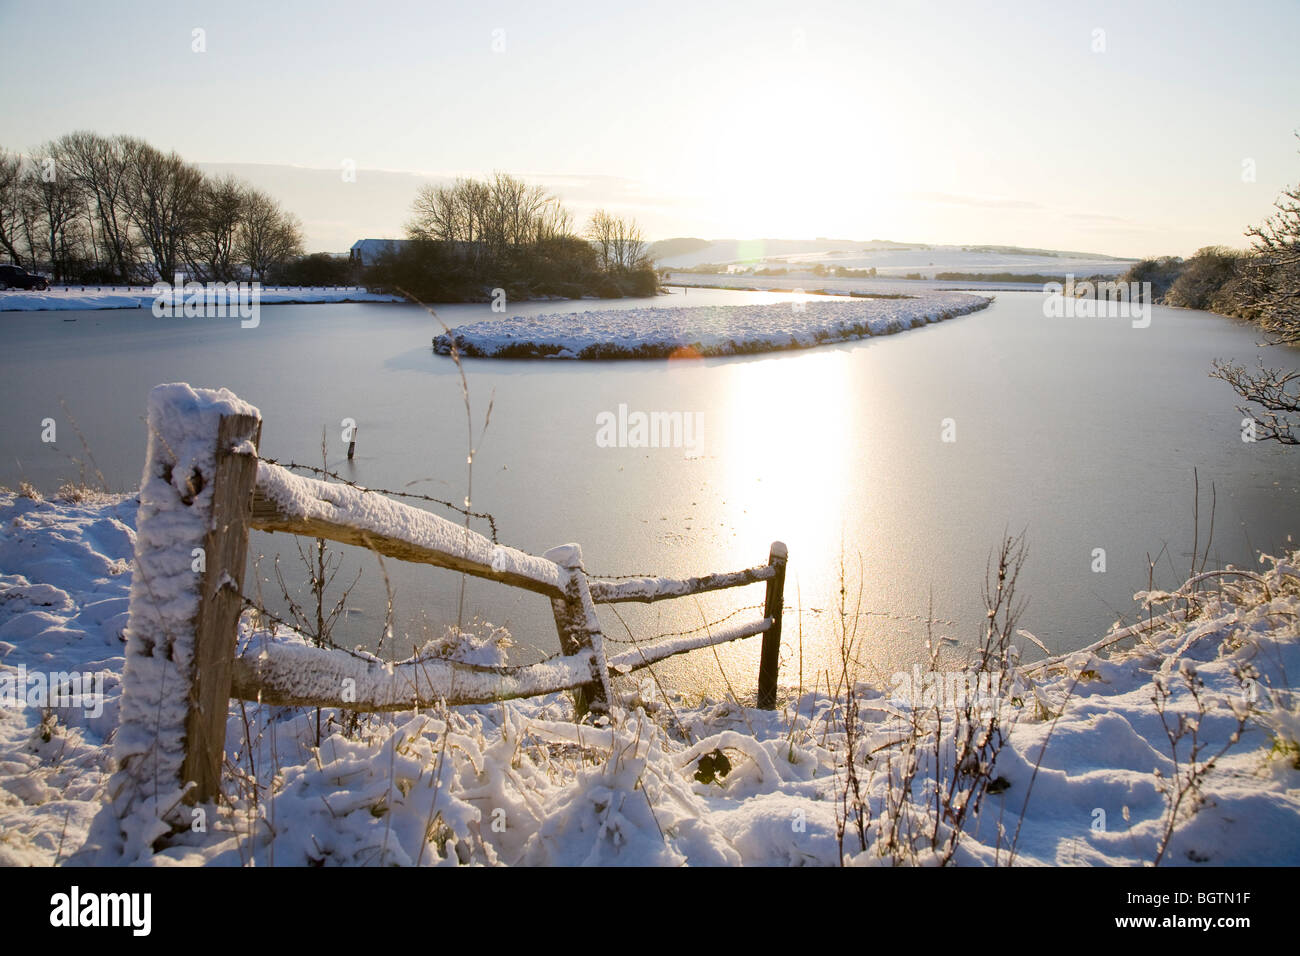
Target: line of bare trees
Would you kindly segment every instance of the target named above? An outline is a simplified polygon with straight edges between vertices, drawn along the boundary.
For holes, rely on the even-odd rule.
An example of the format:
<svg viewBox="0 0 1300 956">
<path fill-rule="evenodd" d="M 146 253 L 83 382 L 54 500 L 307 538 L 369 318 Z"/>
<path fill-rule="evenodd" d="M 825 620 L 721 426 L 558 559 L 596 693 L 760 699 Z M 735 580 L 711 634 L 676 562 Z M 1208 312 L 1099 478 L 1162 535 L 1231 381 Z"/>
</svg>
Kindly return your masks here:
<svg viewBox="0 0 1300 956">
<path fill-rule="evenodd" d="M 241 278 L 264 279 L 267 272 L 302 253 L 301 224 L 268 195 L 235 178 L 208 176 L 173 152 L 167 154 L 138 138 L 74 131 L 25 154 L 0 149 L 0 249 L 16 264 L 32 270 L 49 270 L 53 281 L 118 282 L 172 280 L 177 271 L 201 281 L 230 281 Z"/>
<path fill-rule="evenodd" d="M 600 208 L 593 214 L 588 225 L 587 236 L 596 247 L 602 266 L 608 272 L 630 272 L 650 266 L 649 248 L 639 227 L 632 218 L 613 215 Z"/>
<path fill-rule="evenodd" d="M 600 295 L 653 294 L 658 286 L 645 238 L 635 220 L 598 210 L 580 233 L 571 212 L 550 191 L 499 171 L 487 180 L 461 178 L 450 184 L 425 186 L 417 193 L 407 231 L 409 237 L 430 246 L 426 251 L 413 253 L 407 275 L 419 274 L 413 260 L 423 255 L 427 270 L 435 269 L 442 274 L 441 294 L 473 295 L 470 286 L 487 284 L 516 289 L 526 294 Z"/>
<path fill-rule="evenodd" d="M 539 186 L 531 185 L 505 173 L 496 173 L 489 182 L 463 178 L 450 185 L 423 186 L 417 194 L 408 233 L 412 239 L 428 239 L 459 244 L 472 261 L 499 260 L 512 252 L 573 234 L 572 216 L 555 197 Z"/>
</svg>

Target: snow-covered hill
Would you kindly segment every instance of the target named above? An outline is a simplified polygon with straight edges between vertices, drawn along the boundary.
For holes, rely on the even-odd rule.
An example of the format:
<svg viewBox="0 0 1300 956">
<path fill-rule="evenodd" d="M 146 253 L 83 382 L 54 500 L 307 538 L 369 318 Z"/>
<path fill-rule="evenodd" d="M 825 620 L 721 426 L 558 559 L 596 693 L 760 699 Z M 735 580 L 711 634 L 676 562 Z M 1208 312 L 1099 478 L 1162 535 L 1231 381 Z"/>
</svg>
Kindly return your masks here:
<svg viewBox="0 0 1300 956">
<path fill-rule="evenodd" d="M 762 239 L 748 240 L 665 240 L 650 247 L 660 268 L 679 269 L 709 264 L 805 270 L 817 265 L 858 269 L 875 268 L 881 276 L 919 273 L 929 278 L 937 272 L 1008 272 L 1065 275 L 1121 274 L 1134 261 L 1089 253 L 1008 247 L 912 244 L 874 240 L 867 242 L 831 239 L 803 240 Z"/>
</svg>

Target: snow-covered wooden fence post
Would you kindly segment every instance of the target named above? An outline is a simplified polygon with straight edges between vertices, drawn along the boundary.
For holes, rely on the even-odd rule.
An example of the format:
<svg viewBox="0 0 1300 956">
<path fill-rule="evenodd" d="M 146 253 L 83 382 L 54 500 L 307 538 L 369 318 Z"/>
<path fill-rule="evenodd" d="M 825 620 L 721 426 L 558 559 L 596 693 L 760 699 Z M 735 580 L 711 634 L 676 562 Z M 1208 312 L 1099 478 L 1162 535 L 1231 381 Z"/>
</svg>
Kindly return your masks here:
<svg viewBox="0 0 1300 956">
<path fill-rule="evenodd" d="M 768 579 L 763 616 L 772 620 L 771 626 L 764 632 L 758 680 L 757 705 L 760 709 L 775 710 L 782 622 L 784 584 L 788 553 L 787 547 L 782 541 L 772 542 L 768 564 L 775 569 L 772 577 Z"/>
<path fill-rule="evenodd" d="M 258 467 L 257 450 L 260 441 L 261 421 L 257 415 L 235 414 L 220 417 L 214 451 L 215 460 L 210 525 L 203 544 L 206 566 L 197 621 L 192 690 L 186 725 L 186 754 L 181 780 L 193 780 L 196 785 L 190 796 L 194 802 L 210 802 L 219 795 L 238 623 L 242 610 L 242 587 L 248 547 L 248 528 L 252 496 Z"/>
<path fill-rule="evenodd" d="M 575 694 L 576 711 L 579 716 L 590 710 L 605 710 L 609 701 L 608 670 L 603 647 L 603 638 L 582 560 L 581 547 L 576 544 L 566 544 L 548 550 L 543 556 L 557 564 L 567 572 L 564 597 L 551 600 L 562 652 L 568 656 L 588 649 L 593 653 L 597 680 L 578 689 Z"/>
<path fill-rule="evenodd" d="M 256 454 L 261 428 L 261 413 L 226 390 L 193 389 L 185 384 L 155 386 L 149 397 L 147 458 L 141 488 L 120 717 L 115 752 L 119 767 L 109 790 L 127 842 L 146 847 L 172 825 L 189 821 L 176 812 L 183 792 L 192 781 L 186 802 L 207 802 L 218 796 L 247 542 L 251 499 L 258 466 Z"/>
</svg>

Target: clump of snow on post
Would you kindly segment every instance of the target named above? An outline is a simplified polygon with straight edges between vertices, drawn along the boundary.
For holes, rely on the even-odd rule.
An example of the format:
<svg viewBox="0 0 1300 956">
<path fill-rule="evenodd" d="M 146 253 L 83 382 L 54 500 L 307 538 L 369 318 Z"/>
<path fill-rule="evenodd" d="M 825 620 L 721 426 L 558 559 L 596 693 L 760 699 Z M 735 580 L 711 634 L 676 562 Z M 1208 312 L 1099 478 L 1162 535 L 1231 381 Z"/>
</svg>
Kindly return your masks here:
<svg viewBox="0 0 1300 956">
<path fill-rule="evenodd" d="M 195 620 L 199 609 L 203 574 L 196 570 L 194 549 L 203 547 L 211 522 L 216 443 L 222 416 L 244 415 L 261 418 L 259 411 L 227 390 L 194 389 L 183 383 L 155 386 L 148 402 L 148 445 L 139 498 L 134 573 L 131 585 L 120 722 L 114 742 L 114 755 L 119 768 L 108 786 L 113 813 L 119 822 L 123 853 L 128 860 L 145 852 L 168 828 L 167 817 L 182 799 L 181 774 L 185 753 L 186 722 L 194 668 Z"/>
<path fill-rule="evenodd" d="M 558 621 L 570 640 L 590 649 L 594 657 L 601 697 L 605 703 L 612 699 L 608 676 L 609 670 L 604 649 L 603 638 L 583 563 L 581 547 L 573 542 L 550 548 L 543 556 L 567 573 L 565 588 L 567 601 L 553 602 Z"/>
</svg>

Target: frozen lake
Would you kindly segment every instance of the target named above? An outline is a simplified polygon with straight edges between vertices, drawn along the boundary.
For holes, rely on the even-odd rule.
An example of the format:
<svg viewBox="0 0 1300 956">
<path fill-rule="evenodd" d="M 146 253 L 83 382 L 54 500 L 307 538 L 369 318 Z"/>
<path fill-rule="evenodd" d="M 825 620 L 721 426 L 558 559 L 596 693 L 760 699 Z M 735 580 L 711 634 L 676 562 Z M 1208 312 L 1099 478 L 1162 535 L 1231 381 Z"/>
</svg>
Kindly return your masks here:
<svg viewBox="0 0 1300 956">
<path fill-rule="evenodd" d="M 1056 650 L 1082 646 L 1136 610 L 1131 594 L 1147 584 L 1147 556 L 1162 552 L 1156 583 L 1174 585 L 1191 563 L 1193 467 L 1199 469 L 1204 547 L 1212 482 L 1218 490 L 1211 562 L 1250 564 L 1254 549 L 1277 550 L 1300 525 L 1300 461 L 1295 450 L 1243 442 L 1232 389 L 1207 375 L 1214 357 L 1256 361 L 1258 332 L 1234 319 L 1156 307 L 1150 328 L 1135 329 L 1127 319 L 1047 319 L 1038 293 L 1011 292 L 983 311 L 885 338 L 748 358 L 635 362 L 467 361 L 476 439 L 491 396 L 495 405 L 473 469 L 474 508 L 494 513 L 501 541 L 537 553 L 562 542 L 579 541 L 593 574 L 695 574 L 762 563 L 774 538 L 790 545 L 783 684 L 797 684 L 800 622 L 805 685 L 829 663 L 842 558 L 852 597 L 860 581 L 869 660 L 886 676 L 919 655 L 932 596 L 937 635 L 968 643 L 980 630 L 985 559 L 1004 531 L 1026 529 L 1030 553 L 1020 590 L 1031 601 L 1021 624 Z M 418 306 L 360 303 L 266 307 L 256 329 L 241 329 L 237 319 L 155 319 L 146 312 L 5 313 L 0 484 L 30 481 L 47 492 L 80 473 L 72 458 L 85 458 L 70 412 L 105 478 L 117 491 L 138 487 L 145 446 L 143 415 L 148 388 L 163 381 L 229 387 L 264 413 L 263 454 L 318 465 L 324 429 L 330 466 L 356 481 L 459 501 L 466 492 L 466 420 L 456 368 L 429 347 L 440 326 Z M 450 572 L 389 562 L 397 607 L 397 632 L 383 650 L 402 654 L 456 618 L 460 579 Z M 555 651 L 549 603 L 534 595 L 472 580 L 465 607 L 514 631 L 521 661 Z M 622 407 L 629 412 L 682 412 L 698 423 L 692 449 L 611 447 L 598 441 L 597 419 Z M 762 600 L 762 586 L 619 612 L 638 639 L 681 630 Z M 382 627 L 384 587 L 374 558 L 346 548 L 336 588 L 363 573 L 336 638 L 373 647 Z M 511 315 L 582 309 L 784 301 L 790 295 L 696 290 L 655 299 L 512 306 Z M 656 667 L 683 689 L 724 693 L 713 657 L 708 651 Z M 273 607 L 272 557 L 279 549 L 287 578 L 304 576 L 291 538 L 256 534 L 262 594 Z M 752 639 L 718 650 L 727 674 L 740 694 L 753 693 L 759 644 Z M 485 304 L 438 307 L 449 326 L 498 317 Z M 356 461 L 346 463 L 341 421 L 359 422 Z M 1270 350 L 1266 363 L 1300 368 L 1300 353 Z M 623 624 L 603 607 L 606 634 L 626 640 Z M 59 421 L 57 444 L 40 441 L 45 417 Z M 1096 548 L 1106 549 L 1106 573 L 1092 571 Z M 954 420 L 956 442 L 941 441 L 944 419 Z"/>
</svg>

